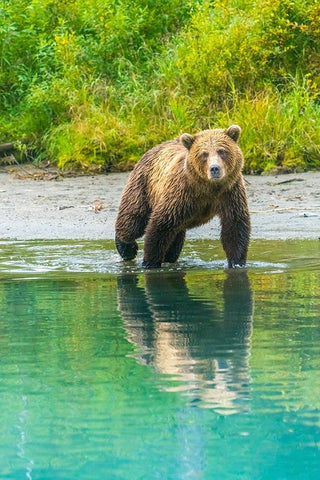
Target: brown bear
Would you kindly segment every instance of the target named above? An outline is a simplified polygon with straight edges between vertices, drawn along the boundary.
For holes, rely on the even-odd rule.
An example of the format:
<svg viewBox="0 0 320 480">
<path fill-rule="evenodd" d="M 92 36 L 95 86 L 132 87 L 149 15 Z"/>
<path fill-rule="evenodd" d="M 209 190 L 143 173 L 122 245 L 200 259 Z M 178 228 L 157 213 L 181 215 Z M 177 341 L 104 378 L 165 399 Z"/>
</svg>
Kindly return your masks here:
<svg viewBox="0 0 320 480">
<path fill-rule="evenodd" d="M 177 139 L 162 143 L 145 153 L 132 171 L 122 196 L 115 228 L 117 249 L 123 260 L 133 260 L 137 254 L 138 246 L 135 240 L 145 234 L 143 267 L 148 268 L 159 268 L 163 262 L 176 262 L 180 254 L 184 243 L 186 230 L 208 222 L 213 216 L 219 215 L 221 223 L 221 241 L 227 257 L 229 268 L 245 266 L 250 234 L 250 221 L 246 191 L 241 171 L 244 163 L 243 155 L 237 143 L 241 130 L 239 126 L 233 125 L 226 129 L 217 129 L 205 130 L 193 135 L 184 133 Z"/>
</svg>

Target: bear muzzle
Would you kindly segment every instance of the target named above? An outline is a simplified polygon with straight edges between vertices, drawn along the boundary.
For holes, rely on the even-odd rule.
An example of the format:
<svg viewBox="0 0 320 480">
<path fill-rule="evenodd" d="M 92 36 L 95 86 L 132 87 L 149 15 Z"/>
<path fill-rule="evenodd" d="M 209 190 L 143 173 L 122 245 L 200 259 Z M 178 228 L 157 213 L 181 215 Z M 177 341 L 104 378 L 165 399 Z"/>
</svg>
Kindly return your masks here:
<svg viewBox="0 0 320 480">
<path fill-rule="evenodd" d="M 221 166 L 217 164 L 213 164 L 209 166 L 209 178 L 214 179 L 219 179 L 223 176 L 223 172 Z"/>
</svg>

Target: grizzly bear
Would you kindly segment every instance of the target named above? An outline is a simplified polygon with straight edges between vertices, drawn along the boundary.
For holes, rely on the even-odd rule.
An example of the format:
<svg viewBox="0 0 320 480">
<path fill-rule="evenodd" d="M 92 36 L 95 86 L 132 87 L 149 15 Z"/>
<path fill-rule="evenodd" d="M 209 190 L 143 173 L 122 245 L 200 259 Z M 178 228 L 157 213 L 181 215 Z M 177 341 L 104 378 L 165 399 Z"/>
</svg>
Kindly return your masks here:
<svg viewBox="0 0 320 480">
<path fill-rule="evenodd" d="M 132 172 L 122 195 L 115 228 L 117 249 L 123 260 L 131 260 L 135 258 L 138 248 L 137 239 L 145 234 L 143 267 L 148 268 L 159 268 L 163 262 L 176 262 L 181 252 L 185 238 L 186 230 L 208 222 L 213 216 L 219 215 L 221 224 L 221 241 L 227 257 L 229 268 L 245 266 L 250 234 L 250 221 L 246 191 L 241 171 L 244 163 L 243 155 L 237 142 L 241 132 L 240 126 L 233 125 L 226 129 L 215 129 L 205 130 L 193 135 L 185 133 L 174 140 L 162 143 L 145 153 Z"/>
</svg>

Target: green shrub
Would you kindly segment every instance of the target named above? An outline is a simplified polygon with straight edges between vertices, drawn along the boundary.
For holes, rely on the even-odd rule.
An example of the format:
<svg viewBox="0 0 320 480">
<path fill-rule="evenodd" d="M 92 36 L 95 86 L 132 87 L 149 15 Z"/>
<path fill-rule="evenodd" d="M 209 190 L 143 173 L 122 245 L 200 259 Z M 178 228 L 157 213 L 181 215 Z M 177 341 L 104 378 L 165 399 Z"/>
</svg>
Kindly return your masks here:
<svg viewBox="0 0 320 480">
<path fill-rule="evenodd" d="M 88 170 L 93 165 L 125 169 L 131 167 L 146 149 L 157 143 L 187 131 L 239 123 L 244 131 L 240 142 L 245 152 L 247 172 L 260 172 L 274 168 L 297 169 L 320 168 L 319 146 L 320 22 L 320 5 L 312 0 L 191 0 L 182 4 L 177 0 L 118 1 L 92 0 L 7 0 L 1 2 L 0 51 L 0 141 L 4 142 L 28 137 L 39 153 L 39 157 L 56 161 L 60 168 L 80 167 Z"/>
<path fill-rule="evenodd" d="M 254 172 L 270 171 L 281 167 L 287 170 L 299 170 L 319 168 L 320 148 L 320 105 L 314 101 L 314 91 L 308 86 L 307 79 L 302 84 L 292 81 L 292 87 L 285 95 L 274 89 L 264 90 L 257 95 L 242 97 L 235 95 L 232 109 L 226 108 L 220 112 L 217 121 L 222 126 L 233 123 L 237 123 L 241 125 L 243 132 L 240 142 L 246 160 L 245 169 L 247 173 Z"/>
</svg>

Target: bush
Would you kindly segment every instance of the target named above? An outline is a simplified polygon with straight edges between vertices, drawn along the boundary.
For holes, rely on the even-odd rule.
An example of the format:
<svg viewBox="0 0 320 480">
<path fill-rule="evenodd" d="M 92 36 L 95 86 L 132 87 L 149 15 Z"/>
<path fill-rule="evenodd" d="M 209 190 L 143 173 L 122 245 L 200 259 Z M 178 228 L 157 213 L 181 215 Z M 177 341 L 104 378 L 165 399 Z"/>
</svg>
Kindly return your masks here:
<svg viewBox="0 0 320 480">
<path fill-rule="evenodd" d="M 219 114 L 218 122 L 221 126 L 235 122 L 241 124 L 244 134 L 240 142 L 246 160 L 245 169 L 246 173 L 258 173 L 280 169 L 285 171 L 296 170 L 305 170 L 319 168 L 320 148 L 320 105 L 312 101 L 313 94 L 308 87 L 307 82 L 303 85 L 293 82 L 292 89 L 285 95 L 276 90 L 265 90 L 253 97 L 240 97 L 236 96 L 233 100 L 233 106 L 230 110 L 227 108 Z"/>
<path fill-rule="evenodd" d="M 260 172 L 275 168 L 297 169 L 320 168 L 319 156 L 320 6 L 312 0 L 241 0 L 191 1 L 182 5 L 178 0 L 121 1 L 81 0 L 11 0 L 2 2 L 0 36 L 1 57 L 0 84 L 1 111 L 0 140 L 5 142 L 27 136 L 37 148 L 40 159 L 47 158 L 58 163 L 60 168 L 81 167 L 88 170 L 95 165 L 125 169 L 131 167 L 146 149 L 157 143 L 187 131 L 193 132 L 203 128 L 239 123 L 243 129 L 241 144 L 245 154 L 247 171 Z"/>
</svg>

